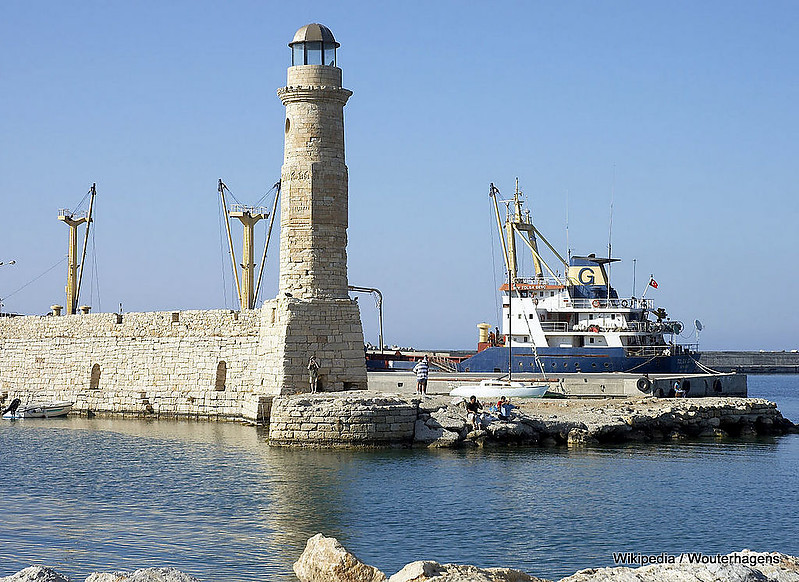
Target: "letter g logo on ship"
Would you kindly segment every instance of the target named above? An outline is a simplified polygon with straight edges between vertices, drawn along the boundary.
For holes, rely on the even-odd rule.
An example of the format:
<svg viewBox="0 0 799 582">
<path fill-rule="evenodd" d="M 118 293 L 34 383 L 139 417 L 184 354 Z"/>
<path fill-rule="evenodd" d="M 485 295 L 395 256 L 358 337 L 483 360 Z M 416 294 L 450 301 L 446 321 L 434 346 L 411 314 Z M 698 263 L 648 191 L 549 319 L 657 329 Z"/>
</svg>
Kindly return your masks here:
<svg viewBox="0 0 799 582">
<path fill-rule="evenodd" d="M 578 278 L 579 282 L 586 285 L 592 285 L 595 281 L 594 273 L 592 268 L 587 267 L 580 270 L 578 274 Z"/>
</svg>

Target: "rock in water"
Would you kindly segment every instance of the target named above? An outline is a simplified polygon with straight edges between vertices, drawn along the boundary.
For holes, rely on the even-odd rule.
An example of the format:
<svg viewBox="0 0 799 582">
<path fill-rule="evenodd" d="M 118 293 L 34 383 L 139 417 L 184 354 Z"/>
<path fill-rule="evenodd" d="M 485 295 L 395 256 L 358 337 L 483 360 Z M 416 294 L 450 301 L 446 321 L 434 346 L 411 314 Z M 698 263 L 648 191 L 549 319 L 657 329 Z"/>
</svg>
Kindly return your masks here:
<svg viewBox="0 0 799 582">
<path fill-rule="evenodd" d="M 305 550 L 293 567 L 294 572 L 301 582 L 385 582 L 386 576 L 376 568 L 366 565 L 349 552 L 334 538 L 324 537 L 320 532 L 308 540 Z"/>
<path fill-rule="evenodd" d="M 548 581 L 530 576 L 520 571 L 504 568 L 491 568 L 483 569 L 468 565 L 442 564 L 431 561 L 416 561 L 407 565 L 401 570 L 389 578 L 388 582 L 535 582 L 546 582 Z"/>
<path fill-rule="evenodd" d="M 20 571 L 10 576 L 0 578 L 0 582 L 69 582 L 68 578 L 66 578 L 50 568 L 38 566 L 31 566 Z"/>
<path fill-rule="evenodd" d="M 628 567 L 600 568 L 583 570 L 571 576 L 561 579 L 560 582 L 740 582 L 799 582 L 799 561 L 796 557 L 775 553 L 760 553 L 744 550 L 721 556 L 708 556 L 708 563 L 690 563 L 686 554 L 677 558 L 674 564 L 654 564 L 633 569 Z"/>
<path fill-rule="evenodd" d="M 126 572 L 102 573 L 92 573 L 84 582 L 201 582 L 197 579 L 174 568 L 147 568 L 137 570 L 132 573 Z"/>
</svg>

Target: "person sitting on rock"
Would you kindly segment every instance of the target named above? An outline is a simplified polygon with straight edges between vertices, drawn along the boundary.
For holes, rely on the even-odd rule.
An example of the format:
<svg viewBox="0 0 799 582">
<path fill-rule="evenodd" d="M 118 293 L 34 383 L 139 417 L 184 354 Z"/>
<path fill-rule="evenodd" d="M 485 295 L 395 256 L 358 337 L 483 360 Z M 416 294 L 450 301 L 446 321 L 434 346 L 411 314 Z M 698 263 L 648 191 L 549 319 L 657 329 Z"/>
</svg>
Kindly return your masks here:
<svg viewBox="0 0 799 582">
<path fill-rule="evenodd" d="M 482 404 L 477 400 L 475 395 L 472 395 L 466 404 L 467 418 L 471 423 L 474 430 L 480 430 L 481 428 L 482 413 L 480 412 L 483 408 Z"/>
<path fill-rule="evenodd" d="M 498 416 L 500 420 L 510 420 L 511 415 L 511 411 L 517 407 L 509 402 L 511 401 L 504 396 L 501 396 L 500 400 L 497 403 Z"/>
</svg>

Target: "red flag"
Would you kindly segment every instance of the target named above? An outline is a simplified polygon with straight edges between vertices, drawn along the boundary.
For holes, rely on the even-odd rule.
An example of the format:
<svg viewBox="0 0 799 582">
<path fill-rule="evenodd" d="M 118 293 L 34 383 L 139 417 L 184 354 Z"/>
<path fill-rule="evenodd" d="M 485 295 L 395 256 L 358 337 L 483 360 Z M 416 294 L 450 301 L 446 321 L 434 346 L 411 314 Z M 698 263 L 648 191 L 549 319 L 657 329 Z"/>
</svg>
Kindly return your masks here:
<svg viewBox="0 0 799 582">
<path fill-rule="evenodd" d="M 653 279 L 655 278 L 650 278 L 649 285 L 657 289 L 658 287 L 658 283 Z"/>
</svg>

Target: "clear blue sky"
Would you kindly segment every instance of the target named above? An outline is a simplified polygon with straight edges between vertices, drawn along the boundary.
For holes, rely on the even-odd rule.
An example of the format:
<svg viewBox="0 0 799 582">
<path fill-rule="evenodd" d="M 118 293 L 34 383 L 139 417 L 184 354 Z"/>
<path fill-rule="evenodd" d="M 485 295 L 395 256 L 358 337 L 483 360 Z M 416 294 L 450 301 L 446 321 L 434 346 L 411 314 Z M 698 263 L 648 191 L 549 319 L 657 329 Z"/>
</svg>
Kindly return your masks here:
<svg viewBox="0 0 799 582">
<path fill-rule="evenodd" d="M 472 348 L 478 322 L 497 323 L 493 230 L 487 193 L 490 181 L 509 195 L 518 176 L 540 227 L 563 249 L 567 207 L 574 253 L 606 252 L 610 201 L 614 199 L 613 253 L 624 260 L 612 273 L 621 295 L 632 291 L 632 259 L 637 259 L 637 289 L 640 294 L 651 272 L 661 285 L 648 293 L 677 320 L 703 320 L 702 346 L 708 349 L 799 349 L 799 317 L 791 299 L 799 285 L 796 265 L 799 207 L 799 6 L 796 2 L 677 1 L 673 2 L 170 2 L 48 2 L 6 0 L 0 20 L 0 189 L 4 216 L 0 230 L 0 261 L 17 260 L 17 265 L 0 267 L 0 294 L 8 311 L 40 315 L 64 300 L 65 263 L 12 296 L 8 295 L 58 262 L 66 254 L 67 228 L 55 218 L 59 207 L 75 207 L 94 181 L 98 189 L 95 239 L 97 278 L 87 272 L 82 301 L 109 312 L 122 302 L 126 311 L 234 307 L 230 290 L 224 291 L 216 182 L 221 176 L 242 202 L 254 203 L 278 180 L 282 161 L 284 110 L 274 91 L 283 84 L 290 57 L 287 45 L 297 28 L 314 21 L 329 26 L 342 46 L 338 54 L 345 86 L 355 92 L 345 110 L 350 189 L 349 282 L 381 289 L 385 296 L 386 342 L 423 348 Z M 376 343 L 377 327 L 373 300 L 360 298 L 366 339 Z M 276 295 L 276 246 L 269 262 L 266 298 Z"/>
</svg>

